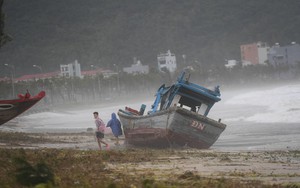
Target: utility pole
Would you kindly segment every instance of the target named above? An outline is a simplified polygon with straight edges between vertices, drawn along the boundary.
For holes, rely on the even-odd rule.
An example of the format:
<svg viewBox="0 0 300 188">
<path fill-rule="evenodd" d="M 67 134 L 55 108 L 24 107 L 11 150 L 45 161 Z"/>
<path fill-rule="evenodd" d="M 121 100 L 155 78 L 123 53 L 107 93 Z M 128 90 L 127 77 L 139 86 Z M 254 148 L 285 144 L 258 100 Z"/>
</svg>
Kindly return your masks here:
<svg viewBox="0 0 300 188">
<path fill-rule="evenodd" d="M 11 77 L 12 91 L 12 98 L 16 97 L 15 96 L 15 92 L 14 81 L 14 75 L 15 69 L 14 65 L 8 64 L 3 64 L 6 66 L 11 69 Z"/>
<path fill-rule="evenodd" d="M 97 73 L 96 75 L 97 77 L 98 86 L 98 90 L 99 98 L 101 98 L 101 85 L 100 78 L 100 74 Z M 92 64 L 93 65 L 90 65 L 91 68 L 96 70 L 97 67 L 98 69 L 98 67 Z"/>
<path fill-rule="evenodd" d="M 117 75 L 117 90 L 119 94 L 120 90 L 120 83 L 119 78 L 120 80 L 119 75 L 119 69 L 118 65 L 114 64 L 112 64 L 116 67 Z"/>
</svg>

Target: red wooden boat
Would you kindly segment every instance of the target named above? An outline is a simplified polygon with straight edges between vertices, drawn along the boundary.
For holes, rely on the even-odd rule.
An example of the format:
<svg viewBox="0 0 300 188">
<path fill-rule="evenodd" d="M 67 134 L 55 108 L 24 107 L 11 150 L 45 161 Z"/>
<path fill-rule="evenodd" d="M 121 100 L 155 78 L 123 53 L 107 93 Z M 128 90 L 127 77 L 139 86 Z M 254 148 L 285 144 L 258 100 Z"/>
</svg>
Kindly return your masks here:
<svg viewBox="0 0 300 188">
<path fill-rule="evenodd" d="M 16 117 L 25 111 L 30 108 L 43 98 L 45 95 L 45 91 L 41 91 L 40 93 L 35 96 L 31 96 L 28 91 L 27 92 L 25 95 L 19 94 L 18 96 L 19 98 L 18 99 L 6 100 L 0 100 L 0 125 L 1 125 Z"/>
</svg>

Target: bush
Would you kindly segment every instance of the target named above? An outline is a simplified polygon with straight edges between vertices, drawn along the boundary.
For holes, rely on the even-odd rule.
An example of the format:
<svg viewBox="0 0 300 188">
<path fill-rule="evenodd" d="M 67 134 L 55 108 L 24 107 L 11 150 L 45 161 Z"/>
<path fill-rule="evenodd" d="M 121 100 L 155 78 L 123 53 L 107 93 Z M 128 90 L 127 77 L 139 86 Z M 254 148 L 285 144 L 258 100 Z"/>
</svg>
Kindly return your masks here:
<svg viewBox="0 0 300 188">
<path fill-rule="evenodd" d="M 54 185 L 54 176 L 52 172 L 48 166 L 43 162 L 37 163 L 34 168 L 34 166 L 33 166 L 25 160 L 21 158 L 17 158 L 16 161 L 16 162 L 18 166 L 16 173 L 16 181 L 22 185 L 29 186 L 34 186 L 43 183 L 53 183 Z"/>
</svg>

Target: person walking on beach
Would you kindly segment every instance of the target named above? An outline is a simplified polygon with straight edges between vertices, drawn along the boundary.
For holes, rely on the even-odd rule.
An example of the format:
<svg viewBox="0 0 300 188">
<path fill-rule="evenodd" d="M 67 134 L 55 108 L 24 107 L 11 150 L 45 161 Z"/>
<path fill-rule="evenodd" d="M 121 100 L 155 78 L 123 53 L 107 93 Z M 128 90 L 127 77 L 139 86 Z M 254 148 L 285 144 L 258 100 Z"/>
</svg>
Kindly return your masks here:
<svg viewBox="0 0 300 188">
<path fill-rule="evenodd" d="M 109 144 L 102 140 L 104 137 L 105 124 L 104 124 L 103 120 L 99 118 L 99 116 L 98 112 L 94 112 L 93 114 L 94 116 L 96 127 L 96 133 L 95 131 L 97 141 L 99 146 L 99 149 L 102 150 L 101 143 L 105 144 L 107 150 L 109 150 Z"/>
<path fill-rule="evenodd" d="M 119 136 L 123 135 L 122 134 L 121 124 L 119 120 L 117 118 L 115 113 L 112 113 L 111 116 L 111 120 L 108 121 L 107 126 L 108 128 L 109 126 L 112 130 L 112 132 L 116 139 L 116 141 L 115 145 L 120 145 L 119 142 Z"/>
</svg>

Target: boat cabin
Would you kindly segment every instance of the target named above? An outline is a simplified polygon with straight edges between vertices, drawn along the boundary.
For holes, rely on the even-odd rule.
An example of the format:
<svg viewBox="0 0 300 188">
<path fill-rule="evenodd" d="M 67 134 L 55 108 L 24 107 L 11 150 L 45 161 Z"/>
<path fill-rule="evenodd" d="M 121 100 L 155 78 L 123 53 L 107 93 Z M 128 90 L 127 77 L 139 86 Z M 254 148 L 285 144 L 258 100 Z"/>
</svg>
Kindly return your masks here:
<svg viewBox="0 0 300 188">
<path fill-rule="evenodd" d="M 185 73 L 184 71 L 178 79 L 177 83 L 169 87 L 165 87 L 163 84 L 158 90 L 156 94 L 156 100 L 152 106 L 152 110 L 148 113 L 153 113 L 157 111 L 168 109 L 170 107 L 174 106 L 178 106 L 203 115 L 207 116 L 214 103 L 222 100 L 218 97 L 220 96 L 219 86 L 215 87 L 214 91 L 208 89 L 199 85 L 189 82 L 188 79 L 184 79 Z"/>
</svg>

